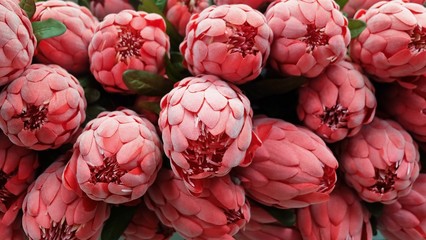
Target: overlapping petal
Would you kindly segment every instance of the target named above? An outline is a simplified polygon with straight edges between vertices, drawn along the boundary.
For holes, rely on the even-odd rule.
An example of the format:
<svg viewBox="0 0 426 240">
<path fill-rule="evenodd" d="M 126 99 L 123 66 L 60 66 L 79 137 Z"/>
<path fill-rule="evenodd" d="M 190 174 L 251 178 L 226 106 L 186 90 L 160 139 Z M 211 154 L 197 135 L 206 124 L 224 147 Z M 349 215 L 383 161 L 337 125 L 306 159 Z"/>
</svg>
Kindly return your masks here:
<svg viewBox="0 0 426 240">
<path fill-rule="evenodd" d="M 363 9 L 369 9 L 371 6 L 380 1 L 392 1 L 390 0 L 349 0 L 344 7 L 343 10 L 348 16 L 348 17 L 352 18 L 358 10 Z M 411 2 L 420 4 L 424 4 L 426 2 L 423 0 L 410 0 L 405 2 Z"/>
<path fill-rule="evenodd" d="M 245 4 L 255 9 L 256 9 L 273 1 L 274 0 L 214 0 L 214 2 L 216 5 L 235 4 Z"/>
<path fill-rule="evenodd" d="M 186 0 L 168 0 L 165 11 L 166 18 L 170 21 L 177 30 L 180 35 L 185 36 L 186 27 L 189 21 L 192 14 L 199 13 L 210 5 L 208 0 L 198 0 L 194 1 Z"/>
<path fill-rule="evenodd" d="M 90 0 L 89 3 L 90 9 L 94 16 L 96 16 L 99 20 L 103 20 L 103 18 L 107 15 L 111 13 L 118 13 L 123 10 L 132 10 L 134 9 L 128 0 Z"/>
</svg>

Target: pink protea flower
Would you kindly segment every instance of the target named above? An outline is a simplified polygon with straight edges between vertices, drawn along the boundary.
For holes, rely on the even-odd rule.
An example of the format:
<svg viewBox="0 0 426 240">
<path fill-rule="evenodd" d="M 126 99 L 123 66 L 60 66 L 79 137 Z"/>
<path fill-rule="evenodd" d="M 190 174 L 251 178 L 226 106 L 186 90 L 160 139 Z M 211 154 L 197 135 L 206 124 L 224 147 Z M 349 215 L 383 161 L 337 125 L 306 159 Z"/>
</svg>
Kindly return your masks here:
<svg viewBox="0 0 426 240">
<path fill-rule="evenodd" d="M 396 122 L 389 120 L 383 120 L 375 117 L 371 124 L 363 126 L 360 132 L 351 138 L 347 138 L 341 142 L 339 149 L 339 158 L 345 178 L 346 182 L 357 191 L 361 198 L 369 202 L 381 202 L 387 204 L 394 202 L 400 197 L 407 195 L 411 189 L 413 183 L 418 176 L 419 172 L 419 154 L 417 146 L 409 134 Z"/>
<path fill-rule="evenodd" d="M 94 200 L 117 204 L 130 202 L 141 197 L 153 182 L 162 163 L 161 148 L 160 140 L 153 125 L 147 120 L 138 116 L 135 112 L 127 109 L 123 109 L 111 112 L 104 112 L 88 123 L 74 145 L 74 151 L 72 156 L 64 171 L 64 183 L 66 187 L 79 193 L 80 189 Z"/>
<path fill-rule="evenodd" d="M 137 208 L 131 221 L 123 233 L 122 238 L 126 240 L 165 240 L 170 239 L 175 231 L 171 228 L 164 226 L 160 221 L 154 212 L 148 209 L 143 201 Z"/>
<path fill-rule="evenodd" d="M 369 220 L 370 215 L 366 208 L 362 204 L 360 200 L 355 193 L 343 185 L 338 185 L 335 190 L 331 193 L 329 201 L 323 203 L 311 205 L 309 207 L 303 208 L 297 210 L 297 224 L 303 239 L 316 240 L 340 240 L 344 239 L 365 240 L 372 240 L 372 228 Z"/>
<path fill-rule="evenodd" d="M 392 1 L 390 0 L 349 0 L 346 4 L 343 9 L 343 12 L 345 12 L 349 18 L 352 18 L 358 10 L 363 9 L 369 9 L 371 6 L 380 1 Z M 403 0 L 406 2 L 411 2 L 416 3 L 423 4 L 426 2 L 423 0 L 413 0 L 407 1 L 409 0 Z"/>
<path fill-rule="evenodd" d="M 199 13 L 206 8 L 209 7 L 209 0 L 168 0 L 165 11 L 166 13 L 166 17 L 178 31 L 180 35 L 185 36 L 186 27 L 189 21 L 192 14 Z"/>
<path fill-rule="evenodd" d="M 202 180 L 209 177 L 226 175 L 234 167 L 241 165 L 247 166 L 251 160 L 251 153 L 260 143 L 252 131 L 252 111 L 249 100 L 236 86 L 227 83 L 212 75 L 204 75 L 197 77 L 189 77 L 180 81 L 171 92 L 164 96 L 161 102 L 161 110 L 158 124 L 162 134 L 165 154 L 170 158 L 172 168 L 175 174 L 183 179 L 189 190 L 194 193 L 200 193 L 202 189 Z"/>
<path fill-rule="evenodd" d="M 31 239 L 44 239 L 48 240 L 59 239 L 86 239 L 95 240 L 99 239 L 102 230 L 103 224 L 108 218 L 110 213 L 110 206 L 103 202 L 94 201 L 86 196 L 79 196 L 63 186 L 61 178 L 65 162 L 70 154 L 66 154 L 49 166 L 37 179 L 30 187 L 23 203 L 23 212 L 22 225 L 27 236 Z"/>
<path fill-rule="evenodd" d="M 180 46 L 180 50 L 184 57 L 184 65 L 187 66 L 190 72 L 195 75 L 202 74 L 211 74 L 236 84 L 241 84 L 254 79 L 259 75 L 266 62 L 270 52 L 270 45 L 272 41 L 272 31 L 266 23 L 265 17 L 258 11 L 246 5 L 240 4 L 234 5 L 223 5 L 219 6 L 213 5 L 203 10 L 201 13 L 192 15 L 187 27 L 185 39 Z"/>
<path fill-rule="evenodd" d="M 309 128 L 315 132 L 327 142 L 335 142 L 354 135 L 360 130 L 362 126 L 371 122 L 375 114 L 377 104 L 374 92 L 374 88 L 370 81 L 349 62 L 345 61 L 341 61 L 328 67 L 322 74 L 310 80 L 303 86 L 299 90 L 299 97 L 297 111 L 299 119 Z"/>
<path fill-rule="evenodd" d="M 170 47 L 169 38 L 165 32 L 166 26 L 164 19 L 157 14 L 131 10 L 124 10 L 116 14 L 109 14 L 99 24 L 89 45 L 90 69 L 96 79 L 104 87 L 106 91 L 124 93 L 133 93 L 125 84 L 122 78 L 123 71 L 130 69 L 143 70 L 162 75 L 165 73 L 164 62 L 164 57 L 168 52 Z"/>
<path fill-rule="evenodd" d="M 246 224 L 244 228 L 239 231 L 235 236 L 236 239 L 241 240 L 258 240 L 262 239 L 273 240 L 302 240 L 300 233 L 296 228 L 285 227 L 280 224 L 276 219 L 265 210 L 261 207 L 256 204 L 252 201 L 250 201 L 250 210 L 251 216 L 250 221 Z"/>
<path fill-rule="evenodd" d="M 23 72 L 25 68 L 31 64 L 35 49 L 36 43 L 36 39 L 33 33 L 32 25 L 25 12 L 13 0 L 2 0 L 0 4 L 0 18 L 2 23 L 0 26 L 0 49 L 2 50 L 0 56 L 0 86 L 4 85 L 15 79 Z"/>
<path fill-rule="evenodd" d="M 282 0 L 271 3 L 265 14 L 269 25 L 273 31 L 274 39 L 271 49 L 270 64 L 277 70 L 283 74 L 299 76 L 314 77 L 318 76 L 327 66 L 343 59 L 347 52 L 347 47 L 350 41 L 350 32 L 347 26 L 348 21 L 339 10 L 338 5 L 332 0 Z"/>
<path fill-rule="evenodd" d="M 329 194 L 334 188 L 336 181 L 336 170 L 338 166 L 338 162 L 330 150 L 322 139 L 312 132 L 302 127 L 298 127 L 282 120 L 264 117 L 257 117 L 254 121 L 254 130 L 262 142 L 262 146 L 255 151 L 252 163 L 248 167 L 242 168 L 236 168 L 234 174 L 241 182 L 248 195 L 257 201 L 266 205 L 282 208 L 299 208 L 329 200 Z"/>
<path fill-rule="evenodd" d="M 264 4 L 266 4 L 271 2 L 274 0 L 214 0 L 214 3 L 217 5 L 234 4 L 245 4 L 253 8 L 258 8 Z"/>
<path fill-rule="evenodd" d="M 233 183 L 229 175 L 219 178 L 213 178 L 209 181 L 205 181 L 205 191 L 197 197 L 188 192 L 183 181 L 175 176 L 172 171 L 164 169 L 159 173 L 158 178 L 154 185 L 148 189 L 147 193 L 144 198 L 147 207 L 156 213 L 162 223 L 167 226 L 172 227 L 182 236 L 186 239 L 218 239 L 231 240 L 234 235 L 250 220 L 250 211 L 249 206 L 245 199 L 244 190 L 239 186 Z"/>
<path fill-rule="evenodd" d="M 22 75 L 6 87 L 0 94 L 0 127 L 13 143 L 19 146 L 24 146 L 36 150 L 43 150 L 51 148 L 57 148 L 69 140 L 78 129 L 80 125 L 85 119 L 85 114 L 86 102 L 83 89 L 76 78 L 60 67 L 56 65 L 49 65 L 33 64 L 24 71 Z"/>
<path fill-rule="evenodd" d="M 13 223 L 22 207 L 22 203 L 28 187 L 34 179 L 35 175 L 35 171 L 39 165 L 37 152 L 15 145 L 9 141 L 8 137 L 6 136 L 0 131 L 0 230 L 4 226 L 9 226 Z"/>
<path fill-rule="evenodd" d="M 383 82 L 391 82 L 396 80 L 396 78 L 415 75 L 421 75 L 426 73 L 426 63 L 424 60 L 426 57 L 426 8 L 419 4 L 413 3 L 405 3 L 401 1 L 382 1 L 373 5 L 367 10 L 362 10 L 358 11 L 354 18 L 365 21 L 367 25 L 366 29 L 355 39 L 351 41 L 350 50 L 350 54 L 353 60 L 360 63 L 364 70 L 368 73 L 376 77 L 375 80 Z"/>
<path fill-rule="evenodd" d="M 399 240 L 403 239 L 418 240 L 426 239 L 426 174 L 420 174 L 416 181 L 414 183 L 412 189 L 408 195 L 400 198 L 395 203 L 384 206 L 383 211 L 378 220 L 378 228 L 386 239 L 391 240 Z"/>
<path fill-rule="evenodd" d="M 57 20 L 63 23 L 67 29 L 65 33 L 59 36 L 43 40 L 38 43 L 37 49 L 35 57 L 39 62 L 47 64 L 56 64 L 62 67 L 71 73 L 76 74 L 86 73 L 89 69 L 88 46 L 93 36 L 95 29 L 98 24 L 98 21 L 87 8 L 79 6 L 75 3 L 70 1 L 51 0 L 49 1 L 36 2 L 36 11 L 31 21 L 39 21 L 46 20 L 50 18 Z"/>
<path fill-rule="evenodd" d="M 134 10 L 133 6 L 130 4 L 128 0 L 89 0 L 90 9 L 94 16 L 96 16 L 99 20 L 103 20 L 103 18 L 107 15 L 111 13 L 118 13 L 123 10 Z"/>
</svg>

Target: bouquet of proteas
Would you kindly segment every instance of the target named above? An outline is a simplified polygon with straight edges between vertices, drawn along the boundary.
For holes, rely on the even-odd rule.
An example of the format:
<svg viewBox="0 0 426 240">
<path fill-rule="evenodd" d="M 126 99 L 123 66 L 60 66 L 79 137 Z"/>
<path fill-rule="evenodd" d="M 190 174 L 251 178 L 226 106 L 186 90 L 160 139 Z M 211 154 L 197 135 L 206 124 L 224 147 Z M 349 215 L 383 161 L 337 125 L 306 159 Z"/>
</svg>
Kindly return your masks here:
<svg viewBox="0 0 426 240">
<path fill-rule="evenodd" d="M 368 240 L 372 239 L 409 240 L 426 240 L 426 174 L 421 165 L 426 151 L 426 8 L 423 1 L 331 0 L 81 0 L 70 1 L 0 0 L 0 237 L 5 240 L 46 239 L 140 240 L 145 239 L 338 240 Z"/>
</svg>

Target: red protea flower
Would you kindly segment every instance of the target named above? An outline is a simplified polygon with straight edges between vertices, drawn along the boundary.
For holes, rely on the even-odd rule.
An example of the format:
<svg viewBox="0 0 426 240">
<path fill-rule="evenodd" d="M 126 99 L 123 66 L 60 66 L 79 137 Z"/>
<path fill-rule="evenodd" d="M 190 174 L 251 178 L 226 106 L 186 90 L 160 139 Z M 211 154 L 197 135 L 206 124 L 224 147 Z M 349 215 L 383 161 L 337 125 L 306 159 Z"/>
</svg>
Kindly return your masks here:
<svg viewBox="0 0 426 240">
<path fill-rule="evenodd" d="M 164 226 L 160 221 L 154 212 L 148 209 L 143 201 L 138 205 L 138 206 L 131 221 L 127 227 L 121 237 L 126 240 L 165 240 L 170 239 L 175 231 L 171 228 Z"/>
<path fill-rule="evenodd" d="M 201 13 L 192 15 L 187 27 L 185 39 L 180 46 L 180 50 L 184 58 L 184 64 L 193 75 L 204 74 L 211 74 L 236 84 L 241 84 L 254 79 L 259 75 L 266 62 L 270 52 L 270 45 L 272 41 L 272 31 L 266 23 L 265 17 L 258 11 L 246 5 L 241 4 L 231 5 L 211 6 L 203 10 Z"/>
<path fill-rule="evenodd" d="M 340 240 L 344 239 L 365 240 L 372 240 L 372 228 L 369 220 L 370 215 L 366 208 L 362 204 L 360 200 L 355 193 L 343 185 L 338 185 L 335 190 L 331 193 L 329 201 L 323 203 L 311 205 L 309 207 L 303 208 L 297 210 L 297 225 L 301 233 L 303 239 L 316 240 Z"/>
<path fill-rule="evenodd" d="M 394 202 L 400 197 L 407 195 L 411 189 L 413 183 L 418 176 L 419 172 L 419 154 L 417 145 L 414 143 L 410 135 L 396 122 L 389 120 L 383 120 L 376 117 L 370 124 L 363 127 L 360 132 L 351 138 L 347 138 L 341 142 L 339 157 L 346 182 L 357 191 L 361 198 L 369 202 L 381 202 L 387 204 Z"/>
<path fill-rule="evenodd" d="M 213 1 L 216 5 L 235 4 L 245 4 L 255 9 L 261 7 L 261 6 L 271 2 L 274 0 L 215 0 Z"/>
<path fill-rule="evenodd" d="M 36 170 L 39 164 L 38 160 L 38 156 L 36 152 L 22 147 L 17 146 L 10 142 L 8 138 L 0 130 L 0 230 L 8 226 L 12 225 L 22 207 L 22 203 L 28 187 L 34 179 Z"/>
<path fill-rule="evenodd" d="M 270 62 L 273 68 L 284 74 L 297 76 L 316 77 L 329 65 L 343 59 L 347 52 L 347 47 L 350 41 L 350 33 L 348 27 L 348 21 L 339 10 L 339 6 L 332 0 L 282 0 L 271 3 L 265 14 L 269 25 L 274 33 L 274 39 L 271 49 L 271 53 Z"/>
<path fill-rule="evenodd" d="M 73 190 L 78 193 L 84 192 L 91 198 L 98 201 L 103 201 L 115 204 L 126 203 L 138 199 L 145 193 L 147 189 L 153 182 L 162 163 L 161 146 L 160 140 L 153 125 L 147 120 L 138 116 L 135 112 L 127 109 L 122 109 L 118 111 L 108 112 L 104 112 L 88 123 L 74 145 L 73 155 L 64 171 L 64 183 L 67 188 Z"/>
<path fill-rule="evenodd" d="M 234 174 L 240 181 L 250 197 L 257 201 L 266 205 L 282 208 L 299 208 L 329 200 L 329 194 L 334 188 L 336 181 L 336 170 L 338 166 L 338 162 L 324 142 L 324 141 L 312 132 L 302 127 L 298 127 L 282 120 L 263 117 L 259 117 L 254 120 L 254 131 L 259 137 L 262 142 L 262 146 L 255 151 L 252 163 L 248 167 L 242 168 L 236 168 Z"/>
<path fill-rule="evenodd" d="M 364 21 L 367 25 L 365 30 L 355 39 L 351 42 L 350 49 L 350 54 L 353 60 L 360 63 L 364 70 L 368 73 L 375 76 L 375 80 L 383 82 L 391 82 L 401 77 L 416 75 L 421 75 L 426 73 L 426 63 L 424 60 L 426 57 L 426 8 L 419 4 L 413 3 L 405 3 L 401 1 L 382 1 L 373 5 L 367 10 L 362 10 L 358 11 L 354 18 Z"/>
<path fill-rule="evenodd" d="M 197 197 L 188 192 L 183 181 L 175 176 L 172 171 L 164 169 L 160 172 L 157 180 L 144 197 L 145 202 L 148 208 L 154 211 L 164 225 L 172 227 L 182 236 L 186 239 L 221 239 L 230 240 L 250 219 L 250 211 L 249 206 L 245 199 L 244 190 L 239 186 L 233 183 L 229 175 L 219 178 L 213 178 L 204 182 L 206 190 Z"/>
<path fill-rule="evenodd" d="M 2 23 L 0 26 L 0 49 L 2 50 L 0 56 L 0 86 L 4 85 L 15 79 L 23 72 L 25 68 L 31 64 L 35 49 L 36 43 L 36 39 L 33 33 L 32 25 L 25 12 L 20 7 L 18 4 L 11 0 L 2 0 L 0 3 L 0 18 Z"/>
<path fill-rule="evenodd" d="M 189 21 L 192 14 L 199 13 L 210 5 L 208 0 L 168 0 L 165 11 L 166 13 L 166 17 L 172 24 L 176 28 L 180 35 L 185 36 L 186 27 Z"/>
<path fill-rule="evenodd" d="M 416 181 L 414 183 L 412 189 L 408 195 L 400 198 L 394 203 L 389 205 L 385 205 L 381 214 L 378 220 L 378 228 L 386 239 L 391 240 L 399 240 L 403 239 L 418 240 L 426 239 L 426 174 L 420 174 Z"/>
<path fill-rule="evenodd" d="M 46 20 L 50 18 L 60 21 L 65 25 L 67 29 L 65 33 L 59 36 L 43 40 L 38 43 L 37 49 L 35 57 L 39 62 L 47 64 L 57 64 L 73 74 L 80 74 L 88 71 L 89 67 L 88 46 L 93 36 L 94 31 L 99 22 L 86 7 L 82 7 L 71 1 L 66 1 L 53 0 L 49 1 L 36 2 L 36 11 L 31 21 L 39 21 Z"/>
<path fill-rule="evenodd" d="M 380 1 L 392 1 L 390 0 L 349 0 L 345 5 L 343 9 L 343 13 L 344 11 L 351 19 L 355 14 L 355 12 L 361 9 L 369 9 L 371 6 Z M 425 2 L 424 0 L 413 0 L 407 1 L 409 0 L 404 0 L 402 1 L 408 2 L 412 2 L 422 4 L 426 3 Z"/>
<path fill-rule="evenodd" d="M 324 72 L 315 78 L 310 80 L 303 86 L 299 90 L 299 100 L 297 108 L 298 118 L 309 128 L 315 132 L 327 142 L 335 142 L 354 135 L 360 130 L 362 126 L 371 122 L 375 114 L 377 104 L 374 92 L 374 88 L 370 81 L 349 62 L 345 61 L 341 61 L 328 67 Z"/>
<path fill-rule="evenodd" d="M 6 87 L 0 94 L 0 127 L 13 143 L 19 146 L 23 146 L 37 150 L 43 150 L 51 148 L 57 148 L 68 141 L 78 129 L 80 125 L 85 119 L 85 115 L 86 101 L 83 89 L 76 78 L 60 67 L 56 65 L 49 65 L 33 64 L 23 72 L 23 74 Z"/>
<path fill-rule="evenodd" d="M 48 240 L 59 239 L 84 239 L 97 240 L 100 236 L 104 222 L 108 219 L 110 212 L 110 206 L 103 202 L 94 201 L 86 196 L 79 196 L 63 186 L 61 178 L 65 162 L 69 156 L 69 154 L 62 157 L 49 166 L 37 179 L 29 189 L 23 204 L 23 215 L 22 224 L 25 232 L 30 239 L 44 239 Z"/>
<path fill-rule="evenodd" d="M 165 32 L 166 26 L 164 19 L 157 14 L 131 10 L 124 10 L 116 14 L 109 14 L 99 24 L 89 45 L 90 69 L 97 81 L 109 92 L 133 93 L 125 84 L 122 78 L 123 72 L 129 69 L 143 70 L 162 75 L 165 73 L 164 61 L 164 57 L 168 52 L 170 47 L 169 38 Z"/>
<path fill-rule="evenodd" d="M 172 168 L 176 175 L 183 178 L 188 189 L 194 193 L 200 193 L 202 189 L 202 180 L 209 177 L 226 175 L 234 167 L 241 165 L 248 165 L 251 160 L 251 152 L 260 144 L 252 131 L 252 111 L 249 100 L 236 86 L 227 83 L 212 75 L 204 75 L 196 77 L 189 77 L 180 81 L 171 92 L 164 96 L 161 102 L 161 111 L 158 125 L 162 133 L 165 154 L 170 158 Z"/>
<path fill-rule="evenodd" d="M 103 20 L 103 18 L 107 15 L 111 13 L 118 13 L 123 10 L 134 10 L 134 9 L 128 0 L 89 0 L 90 9 L 94 16 L 96 16 L 99 20 Z"/>
</svg>

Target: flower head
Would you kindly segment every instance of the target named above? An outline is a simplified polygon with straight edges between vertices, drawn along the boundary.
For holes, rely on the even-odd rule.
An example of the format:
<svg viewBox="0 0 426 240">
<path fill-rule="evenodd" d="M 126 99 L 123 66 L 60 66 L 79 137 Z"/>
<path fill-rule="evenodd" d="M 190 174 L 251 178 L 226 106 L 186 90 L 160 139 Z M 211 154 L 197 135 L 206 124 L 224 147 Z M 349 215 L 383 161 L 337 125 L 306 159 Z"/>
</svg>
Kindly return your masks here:
<svg viewBox="0 0 426 240">
<path fill-rule="evenodd" d="M 177 30 L 181 36 L 185 36 L 186 27 L 189 21 L 192 14 L 199 13 L 210 5 L 208 0 L 168 0 L 165 11 L 166 18 L 170 21 Z"/>
<path fill-rule="evenodd" d="M 103 18 L 107 15 L 111 13 L 118 13 L 123 10 L 134 10 L 134 9 L 128 0 L 89 0 L 89 3 L 90 9 L 94 16 L 96 16 L 99 20 L 103 20 Z"/>
</svg>

